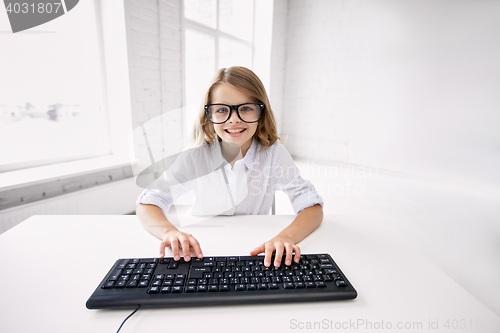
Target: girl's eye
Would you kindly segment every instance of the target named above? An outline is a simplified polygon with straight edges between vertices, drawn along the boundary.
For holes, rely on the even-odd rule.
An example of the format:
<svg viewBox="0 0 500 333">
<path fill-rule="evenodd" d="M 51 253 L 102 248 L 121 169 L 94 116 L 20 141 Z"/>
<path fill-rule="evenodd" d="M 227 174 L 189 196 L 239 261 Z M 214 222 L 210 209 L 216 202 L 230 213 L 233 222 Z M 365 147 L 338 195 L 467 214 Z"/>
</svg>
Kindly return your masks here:
<svg viewBox="0 0 500 333">
<path fill-rule="evenodd" d="M 227 108 L 219 108 L 214 111 L 217 113 L 224 113 L 228 112 Z"/>
<path fill-rule="evenodd" d="M 253 111 L 253 107 L 249 106 L 242 106 L 240 109 L 240 111 L 244 111 L 248 112 L 249 111 Z"/>
</svg>

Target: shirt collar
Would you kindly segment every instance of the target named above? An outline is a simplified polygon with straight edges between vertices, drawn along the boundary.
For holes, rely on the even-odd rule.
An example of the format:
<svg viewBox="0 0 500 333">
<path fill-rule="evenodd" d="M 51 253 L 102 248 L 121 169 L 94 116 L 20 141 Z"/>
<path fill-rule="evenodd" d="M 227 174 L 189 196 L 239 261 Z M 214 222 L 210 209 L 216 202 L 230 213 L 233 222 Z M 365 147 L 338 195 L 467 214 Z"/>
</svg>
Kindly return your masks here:
<svg viewBox="0 0 500 333">
<path fill-rule="evenodd" d="M 258 141 L 254 139 L 244 158 L 243 157 L 243 162 L 248 169 L 252 169 L 255 159 L 256 155 L 258 151 L 261 147 L 261 145 Z"/>
<path fill-rule="evenodd" d="M 223 165 L 228 164 L 228 163 L 223 156 L 221 151 L 221 147 L 219 141 L 214 143 L 210 143 L 210 149 L 212 157 L 212 166 L 213 170 L 217 169 Z M 261 145 L 258 141 L 254 139 L 251 144 L 244 158 L 242 159 L 244 164 L 248 169 L 252 169 L 253 164 L 255 160 L 256 155 L 261 146 Z"/>
</svg>

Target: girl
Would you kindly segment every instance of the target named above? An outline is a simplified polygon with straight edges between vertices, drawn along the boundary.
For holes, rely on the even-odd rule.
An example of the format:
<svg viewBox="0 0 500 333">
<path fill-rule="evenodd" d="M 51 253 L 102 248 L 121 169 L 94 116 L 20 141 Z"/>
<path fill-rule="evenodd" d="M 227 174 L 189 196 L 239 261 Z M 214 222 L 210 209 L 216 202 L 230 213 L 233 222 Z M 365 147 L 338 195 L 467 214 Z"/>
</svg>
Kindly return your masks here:
<svg viewBox="0 0 500 333">
<path fill-rule="evenodd" d="M 137 215 L 145 228 L 161 240 L 160 247 L 160 257 L 165 256 L 165 247 L 171 248 L 175 261 L 180 259 L 179 249 L 183 252 L 184 260 L 189 261 L 192 252 L 200 259 L 203 255 L 199 243 L 192 235 L 179 230 L 167 220 L 166 215 L 175 197 L 181 192 L 191 189 L 195 192 L 196 199 L 192 209 L 192 215 L 203 215 L 269 214 L 272 203 L 274 190 L 282 190 L 287 193 L 297 215 L 290 225 L 273 238 L 250 251 L 250 256 L 265 252 L 264 265 L 269 268 L 274 253 L 274 266 L 279 267 L 285 255 L 285 265 L 291 265 L 292 258 L 297 263 L 300 258 L 300 249 L 297 244 L 320 225 L 323 219 L 322 200 L 310 183 L 302 178 L 290 155 L 279 141 L 275 119 L 264 86 L 258 77 L 249 69 L 242 67 L 229 67 L 218 71 L 205 96 L 204 105 L 194 129 L 195 141 L 200 147 L 189 156 L 175 162 L 176 166 L 164 173 L 156 190 L 145 190 L 138 199 Z M 199 166 L 202 158 L 208 166 L 211 172 L 199 172 Z"/>
</svg>

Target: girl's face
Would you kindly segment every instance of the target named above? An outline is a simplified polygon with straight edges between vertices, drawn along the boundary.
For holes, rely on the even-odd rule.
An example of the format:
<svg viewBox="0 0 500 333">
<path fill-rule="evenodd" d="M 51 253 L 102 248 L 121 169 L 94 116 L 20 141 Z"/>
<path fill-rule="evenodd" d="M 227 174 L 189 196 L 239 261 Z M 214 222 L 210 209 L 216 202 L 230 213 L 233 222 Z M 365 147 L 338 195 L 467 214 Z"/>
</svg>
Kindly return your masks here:
<svg viewBox="0 0 500 333">
<path fill-rule="evenodd" d="M 244 156 L 245 155 L 252 142 L 253 135 L 255 134 L 257 128 L 258 122 L 252 123 L 245 123 L 238 117 L 237 112 L 233 110 L 230 118 L 224 124 L 213 124 L 216 133 L 224 142 L 233 143 L 239 146 Z M 225 83 L 221 83 L 212 90 L 211 95 L 211 104 L 216 104 L 218 103 L 230 105 L 240 105 L 240 104 L 257 102 L 253 98 Z"/>
</svg>

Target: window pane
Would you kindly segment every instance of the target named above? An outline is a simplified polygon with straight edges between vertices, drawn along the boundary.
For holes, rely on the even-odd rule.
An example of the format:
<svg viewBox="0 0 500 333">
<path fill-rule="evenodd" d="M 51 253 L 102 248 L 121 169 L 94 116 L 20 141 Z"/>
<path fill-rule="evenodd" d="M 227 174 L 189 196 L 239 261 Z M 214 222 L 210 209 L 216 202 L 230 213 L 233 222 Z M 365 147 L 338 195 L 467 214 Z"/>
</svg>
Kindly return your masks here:
<svg viewBox="0 0 500 333">
<path fill-rule="evenodd" d="M 252 41 L 253 35 L 253 15 L 254 9 L 252 0 L 219 0 L 219 15 L 220 13 L 219 22 L 220 30 L 248 41 Z"/>
<path fill-rule="evenodd" d="M 216 28 L 217 1 L 211 0 L 184 0 L 184 15 L 186 19 L 192 20 L 198 23 L 206 25 L 212 28 Z"/>
<path fill-rule="evenodd" d="M 188 107 L 186 117 L 186 129 L 187 133 L 191 133 L 192 127 L 202 104 L 203 98 L 210 80 L 215 73 L 215 42 L 212 36 L 200 33 L 186 28 L 185 39 L 185 60 L 186 82 L 186 103 Z"/>
<path fill-rule="evenodd" d="M 0 105 L 0 171 L 43 164 L 40 160 L 55 162 L 109 153 L 110 147 L 107 137 L 105 116 L 103 112 L 102 80 L 94 9 L 92 1 L 83 1 L 68 14 L 24 33 L 2 34 L 2 49 L 9 52 L 0 52 L 0 90 L 3 96 Z M 1 30 L 8 31 L 11 27 L 2 25 Z"/>
<path fill-rule="evenodd" d="M 252 69 L 252 49 L 251 47 L 235 41 L 230 40 L 226 38 L 220 38 L 219 43 L 219 67 L 242 66 Z"/>
</svg>

